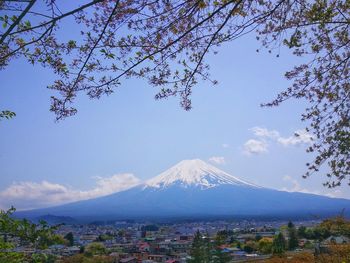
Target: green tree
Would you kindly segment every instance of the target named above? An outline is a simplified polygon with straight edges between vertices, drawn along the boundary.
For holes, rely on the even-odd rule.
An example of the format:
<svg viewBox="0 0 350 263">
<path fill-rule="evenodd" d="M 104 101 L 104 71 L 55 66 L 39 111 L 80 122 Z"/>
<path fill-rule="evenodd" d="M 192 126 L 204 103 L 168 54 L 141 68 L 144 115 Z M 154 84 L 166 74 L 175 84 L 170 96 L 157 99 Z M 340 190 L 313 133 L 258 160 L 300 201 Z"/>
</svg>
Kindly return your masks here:
<svg viewBox="0 0 350 263">
<path fill-rule="evenodd" d="M 57 259 L 57 257 L 53 255 L 41 254 L 33 254 L 31 257 L 31 263 L 55 263 Z"/>
<path fill-rule="evenodd" d="M 263 254 L 270 254 L 272 251 L 272 245 L 273 241 L 271 239 L 267 238 L 263 238 L 259 240 L 258 245 L 258 250 Z"/>
<path fill-rule="evenodd" d="M 279 234 L 274 237 L 272 244 L 272 253 L 275 254 L 283 254 L 286 248 L 286 242 L 285 238 L 281 232 Z"/>
<path fill-rule="evenodd" d="M 1 262 L 21 263 L 25 261 L 25 256 L 24 254 L 10 251 L 6 251 L 6 250 L 10 250 L 14 248 L 15 247 L 13 243 L 7 242 L 4 241 L 4 236 L 0 237 L 0 262 Z"/>
<path fill-rule="evenodd" d="M 251 253 L 257 250 L 257 243 L 255 241 L 251 240 L 249 241 L 247 241 L 244 245 L 243 250 L 248 253 Z"/>
<path fill-rule="evenodd" d="M 292 221 L 289 221 L 287 225 L 288 228 L 294 228 L 295 227 Z"/>
<path fill-rule="evenodd" d="M 11 215 L 16 211 L 13 207 L 6 211 L 0 210 L 0 262 L 9 262 L 13 263 L 20 262 L 24 262 L 28 260 L 36 260 L 35 258 L 40 256 L 35 256 L 31 259 L 29 259 L 24 255 L 20 253 L 10 251 L 15 248 L 15 244 L 11 240 L 17 240 L 20 245 L 30 245 L 36 248 L 40 248 L 42 249 L 46 248 L 50 245 L 60 243 L 63 241 L 63 238 L 55 234 L 54 232 L 57 228 L 57 226 L 53 227 L 49 226 L 45 221 L 40 221 L 39 224 L 34 224 L 25 219 L 16 219 Z M 47 254 L 39 257 L 45 257 L 50 258 Z M 4 252 L 4 250 L 11 250 L 9 251 Z"/>
<path fill-rule="evenodd" d="M 315 232 L 313 228 L 307 228 L 305 232 L 305 238 L 310 239 L 316 239 L 315 234 Z"/>
<path fill-rule="evenodd" d="M 215 238 L 214 245 L 212 253 L 212 261 L 210 262 L 217 263 L 226 263 L 231 261 L 232 259 L 229 253 L 227 253 L 223 252 L 223 250 L 221 246 L 225 244 L 228 237 L 227 232 L 225 231 L 222 231 L 218 232 Z"/>
<path fill-rule="evenodd" d="M 209 238 L 205 238 L 199 231 L 197 231 L 194 237 L 194 238 L 190 252 L 190 259 L 186 262 L 191 263 L 209 263 L 211 259 L 211 249 L 210 245 Z"/>
<path fill-rule="evenodd" d="M 299 227 L 297 233 L 298 231 L 298 237 L 301 238 L 307 238 L 307 232 L 306 234 L 307 228 L 305 226 L 301 226 Z"/>
<path fill-rule="evenodd" d="M 350 237 L 350 220 L 346 219 L 343 215 L 340 215 L 333 218 L 330 218 L 325 220 L 319 225 L 319 229 L 320 229 L 326 232 L 326 231 L 330 233 L 332 235 L 343 235 L 349 237 Z"/>
<path fill-rule="evenodd" d="M 202 237 L 203 249 L 204 258 L 203 256 L 203 262 L 211 262 L 212 258 L 212 254 L 213 246 L 212 244 L 208 233 L 207 233 Z"/>
<path fill-rule="evenodd" d="M 72 232 L 67 233 L 64 237 L 64 239 L 66 239 L 69 243 L 68 242 L 69 246 L 73 246 L 74 244 L 74 237 Z"/>
<path fill-rule="evenodd" d="M 103 243 L 97 242 L 92 242 L 85 247 L 84 254 L 87 256 L 103 255 L 106 254 L 106 249 Z"/>
<path fill-rule="evenodd" d="M 261 240 L 262 238 L 263 237 L 259 234 L 258 233 L 255 237 L 255 241 L 257 241 L 257 242 Z"/>
<path fill-rule="evenodd" d="M 288 248 L 289 250 L 293 250 L 298 247 L 298 238 L 296 229 L 293 223 L 290 221 L 288 224 Z"/>
</svg>

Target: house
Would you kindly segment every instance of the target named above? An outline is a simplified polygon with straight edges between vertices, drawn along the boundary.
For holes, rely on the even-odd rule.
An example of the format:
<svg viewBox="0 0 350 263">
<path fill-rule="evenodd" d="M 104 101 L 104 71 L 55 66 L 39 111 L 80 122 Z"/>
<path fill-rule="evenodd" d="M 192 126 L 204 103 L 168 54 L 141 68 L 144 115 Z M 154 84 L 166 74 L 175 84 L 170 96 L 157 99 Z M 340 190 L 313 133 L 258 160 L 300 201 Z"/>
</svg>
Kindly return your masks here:
<svg viewBox="0 0 350 263">
<path fill-rule="evenodd" d="M 138 244 L 138 248 L 140 252 L 149 252 L 150 250 L 150 245 L 146 242 L 142 242 Z"/>
<path fill-rule="evenodd" d="M 65 249 L 68 255 L 71 256 L 79 253 L 80 251 L 80 247 L 76 246 L 71 246 L 73 247 L 68 247 Z"/>
<path fill-rule="evenodd" d="M 330 253 L 330 249 L 332 245 L 341 245 L 350 244 L 350 240 L 348 237 L 342 236 L 330 236 L 330 237 L 323 241 L 323 242 L 316 244 L 315 249 L 315 255 L 321 254 L 324 253 Z"/>
<path fill-rule="evenodd" d="M 155 262 L 160 262 L 164 263 L 168 260 L 172 259 L 172 257 L 165 255 L 158 255 L 152 254 L 154 255 L 148 255 L 148 260 L 151 260 Z"/>
<path fill-rule="evenodd" d="M 308 239 L 302 238 L 303 239 L 299 239 L 298 244 L 299 247 L 303 248 L 308 241 Z"/>
<path fill-rule="evenodd" d="M 191 246 L 191 242 L 187 241 L 178 241 L 176 242 L 172 242 L 170 245 L 172 251 L 176 253 L 189 253 Z"/>
<path fill-rule="evenodd" d="M 171 240 L 170 242 L 170 240 L 166 240 L 158 243 L 158 247 L 161 249 L 166 249 L 166 250 L 170 249 Z"/>
<path fill-rule="evenodd" d="M 330 237 L 326 239 L 326 240 L 321 243 L 325 244 L 346 244 L 350 243 L 350 239 L 344 236 L 330 236 Z"/>
</svg>

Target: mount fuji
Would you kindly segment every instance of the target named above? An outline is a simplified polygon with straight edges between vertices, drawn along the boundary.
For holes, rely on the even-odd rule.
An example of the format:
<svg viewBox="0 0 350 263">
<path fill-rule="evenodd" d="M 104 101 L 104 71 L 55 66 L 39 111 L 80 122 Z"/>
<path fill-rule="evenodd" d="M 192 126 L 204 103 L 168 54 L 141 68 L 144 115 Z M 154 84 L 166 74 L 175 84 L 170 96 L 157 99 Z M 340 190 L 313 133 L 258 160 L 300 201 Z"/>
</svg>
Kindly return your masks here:
<svg viewBox="0 0 350 263">
<path fill-rule="evenodd" d="M 164 189 L 176 185 L 186 188 L 191 187 L 198 187 L 204 190 L 213 187 L 217 187 L 221 185 L 230 185 L 250 187 L 258 187 L 258 186 L 242 180 L 227 173 L 199 159 L 192 160 L 185 160 L 172 167 L 159 175 L 149 180 L 145 184 L 145 188 L 149 188 Z"/>
<path fill-rule="evenodd" d="M 199 159 L 182 161 L 159 175 L 141 184 L 129 189 L 106 196 L 43 209 L 18 212 L 18 216 L 30 218 L 51 214 L 57 216 L 68 216 L 83 219 L 112 219 L 167 218 L 184 218 L 254 216 L 309 216 L 314 215 L 327 216 L 339 213 L 345 208 L 346 213 L 350 208 L 350 200 L 333 198 L 318 195 L 295 192 L 286 192 L 258 186 L 233 176 Z"/>
</svg>

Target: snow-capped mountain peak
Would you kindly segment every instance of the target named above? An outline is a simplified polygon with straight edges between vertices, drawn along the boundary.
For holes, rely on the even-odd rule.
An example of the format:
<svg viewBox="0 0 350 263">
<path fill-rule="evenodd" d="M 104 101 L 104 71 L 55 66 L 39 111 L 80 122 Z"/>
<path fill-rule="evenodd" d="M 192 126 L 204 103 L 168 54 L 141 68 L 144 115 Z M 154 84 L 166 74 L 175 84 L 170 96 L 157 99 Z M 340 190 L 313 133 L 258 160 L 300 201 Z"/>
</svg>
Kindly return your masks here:
<svg viewBox="0 0 350 263">
<path fill-rule="evenodd" d="M 172 185 L 180 185 L 184 187 L 193 186 L 198 186 L 205 189 L 225 184 L 236 185 L 251 187 L 258 187 L 258 186 L 240 179 L 229 174 L 199 159 L 195 159 L 191 160 L 184 160 L 157 176 L 145 182 L 145 187 L 162 188 L 166 188 Z"/>
</svg>

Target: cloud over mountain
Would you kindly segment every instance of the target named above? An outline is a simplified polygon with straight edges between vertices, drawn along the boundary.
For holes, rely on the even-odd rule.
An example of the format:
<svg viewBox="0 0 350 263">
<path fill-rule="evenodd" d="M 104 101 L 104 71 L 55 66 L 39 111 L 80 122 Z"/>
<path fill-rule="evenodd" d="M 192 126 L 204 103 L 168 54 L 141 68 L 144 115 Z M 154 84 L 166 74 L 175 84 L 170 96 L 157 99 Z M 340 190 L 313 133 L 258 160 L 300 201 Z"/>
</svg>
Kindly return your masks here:
<svg viewBox="0 0 350 263">
<path fill-rule="evenodd" d="M 330 198 L 323 196 L 292 191 L 286 192 L 263 187 L 256 185 L 225 172 L 199 159 L 183 160 L 160 174 L 148 180 L 144 183 L 126 190 L 101 197 L 65 204 L 60 206 L 16 213 L 17 215 L 30 218 L 48 214 L 52 214 L 60 216 L 70 216 L 83 219 L 104 218 L 124 219 L 129 218 L 167 218 L 209 216 L 227 216 L 278 215 L 282 216 L 289 215 L 300 215 L 307 216 L 311 214 L 326 215 L 332 215 L 350 207 L 350 200 Z M 287 176 L 285 180 L 291 180 Z"/>
<path fill-rule="evenodd" d="M 128 173 L 118 174 L 108 177 L 94 177 L 95 181 L 95 186 L 89 190 L 83 190 L 77 189 L 67 186 L 46 181 L 38 182 L 32 182 L 28 181 L 22 182 L 15 182 L 0 192 L 0 208 L 6 209 L 12 205 L 19 209 L 29 209 L 55 205 L 70 202 L 94 198 L 128 189 L 140 183 L 140 180 L 132 174 Z"/>
</svg>

